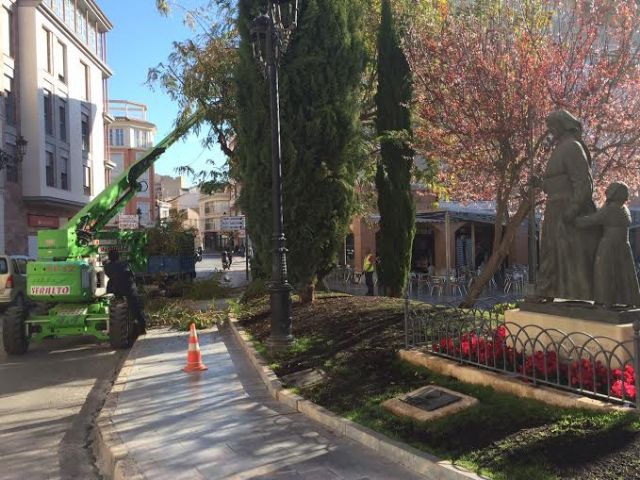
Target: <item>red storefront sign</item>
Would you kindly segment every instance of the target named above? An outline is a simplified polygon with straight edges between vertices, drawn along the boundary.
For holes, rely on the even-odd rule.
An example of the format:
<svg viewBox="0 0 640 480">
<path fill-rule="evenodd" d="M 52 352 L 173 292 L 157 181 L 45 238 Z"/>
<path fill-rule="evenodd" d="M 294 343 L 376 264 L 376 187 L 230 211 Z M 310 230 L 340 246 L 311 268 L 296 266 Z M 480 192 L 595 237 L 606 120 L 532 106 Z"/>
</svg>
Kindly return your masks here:
<svg viewBox="0 0 640 480">
<path fill-rule="evenodd" d="M 56 217 L 37 215 L 28 215 L 28 225 L 32 227 L 59 228 L 59 219 L 60 218 Z"/>
</svg>

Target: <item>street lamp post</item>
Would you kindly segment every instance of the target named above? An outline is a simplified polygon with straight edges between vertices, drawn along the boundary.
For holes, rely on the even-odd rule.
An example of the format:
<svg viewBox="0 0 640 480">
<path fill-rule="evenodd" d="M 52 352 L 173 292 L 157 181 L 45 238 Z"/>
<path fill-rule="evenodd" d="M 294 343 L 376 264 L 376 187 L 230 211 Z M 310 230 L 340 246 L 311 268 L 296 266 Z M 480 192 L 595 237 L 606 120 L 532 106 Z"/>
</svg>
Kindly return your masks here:
<svg viewBox="0 0 640 480">
<path fill-rule="evenodd" d="M 291 36 L 297 25 L 297 0 L 272 0 L 268 2 L 267 13 L 257 17 L 251 22 L 250 30 L 253 53 L 269 83 L 270 89 L 270 115 L 271 137 L 272 175 L 273 243 L 272 272 L 270 285 L 271 321 L 271 333 L 267 343 L 270 348 L 275 351 L 283 349 L 290 345 L 293 339 L 292 332 L 291 304 L 290 293 L 292 288 L 287 279 L 286 242 L 283 225 L 282 180 L 278 77 L 279 60 L 286 50 Z"/>
</svg>

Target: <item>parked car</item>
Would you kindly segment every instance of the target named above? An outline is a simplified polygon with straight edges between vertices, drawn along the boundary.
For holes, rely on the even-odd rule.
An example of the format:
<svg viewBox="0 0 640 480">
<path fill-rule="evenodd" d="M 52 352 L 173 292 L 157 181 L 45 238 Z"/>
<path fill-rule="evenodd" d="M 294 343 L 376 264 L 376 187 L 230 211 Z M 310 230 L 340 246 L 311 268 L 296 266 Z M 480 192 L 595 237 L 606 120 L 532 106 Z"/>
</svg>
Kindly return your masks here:
<svg viewBox="0 0 640 480">
<path fill-rule="evenodd" d="M 27 303 L 28 299 L 26 291 L 26 279 L 27 263 L 33 260 L 26 256 L 10 255 L 0 255 L 0 310 L 3 310 L 12 305 L 23 305 Z"/>
</svg>

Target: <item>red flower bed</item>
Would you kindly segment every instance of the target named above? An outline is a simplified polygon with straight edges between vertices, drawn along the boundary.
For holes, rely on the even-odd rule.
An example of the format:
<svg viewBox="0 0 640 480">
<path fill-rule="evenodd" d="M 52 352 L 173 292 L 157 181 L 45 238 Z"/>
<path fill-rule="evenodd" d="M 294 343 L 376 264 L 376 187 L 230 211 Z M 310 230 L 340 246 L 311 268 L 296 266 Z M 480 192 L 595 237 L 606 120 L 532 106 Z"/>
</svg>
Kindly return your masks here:
<svg viewBox="0 0 640 480">
<path fill-rule="evenodd" d="M 561 384 L 596 393 L 606 394 L 608 389 L 610 396 L 634 401 L 637 395 L 634 368 L 628 364 L 622 368 L 609 370 L 599 361 L 593 362 L 586 357 L 568 364 L 559 360 L 556 351 L 537 351 L 529 355 L 524 355 L 506 344 L 508 332 L 505 326 L 500 326 L 494 331 L 483 335 L 476 332 L 464 333 L 457 337 L 446 337 L 432 344 L 433 351 L 488 366 L 509 369 L 516 367 L 516 371 L 525 377 L 543 380 L 551 380 Z"/>
</svg>

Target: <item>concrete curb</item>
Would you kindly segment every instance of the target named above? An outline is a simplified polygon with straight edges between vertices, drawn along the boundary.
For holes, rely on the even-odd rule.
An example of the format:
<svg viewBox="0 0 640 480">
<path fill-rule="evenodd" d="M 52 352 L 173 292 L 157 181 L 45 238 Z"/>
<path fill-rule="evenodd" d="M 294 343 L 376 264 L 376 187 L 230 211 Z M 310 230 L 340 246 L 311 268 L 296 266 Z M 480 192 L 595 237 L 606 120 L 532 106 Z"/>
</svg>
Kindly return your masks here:
<svg viewBox="0 0 640 480">
<path fill-rule="evenodd" d="M 335 432 L 374 450 L 393 462 L 398 463 L 410 470 L 434 480 L 454 480 L 471 479 L 480 480 L 484 478 L 455 465 L 400 442 L 395 441 L 384 435 L 334 414 L 326 409 L 297 395 L 286 389 L 255 348 L 250 339 L 243 329 L 236 324 L 237 320 L 231 317 L 229 322 L 232 331 L 250 361 L 253 365 L 270 393 L 279 402 L 299 412 Z"/>
<path fill-rule="evenodd" d="M 137 358 L 138 342 L 136 341 L 128 354 L 127 358 L 111 390 L 106 399 L 102 409 L 96 420 L 95 433 L 93 448 L 100 472 L 107 478 L 113 480 L 142 480 L 146 478 L 139 469 L 137 465 L 129 455 L 127 449 L 118 432 L 112 419 L 118 404 L 118 397 L 126 388 L 127 379 Z"/>
</svg>

